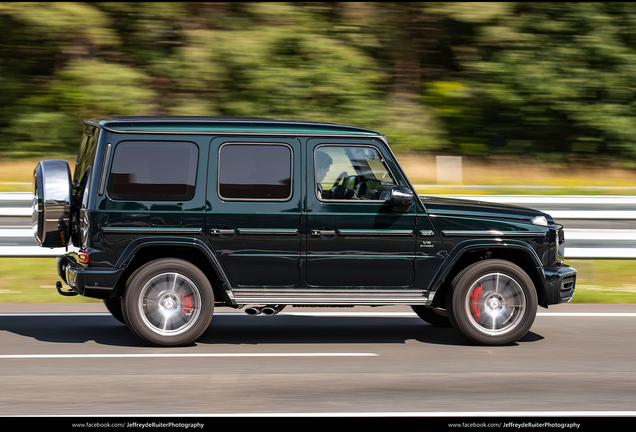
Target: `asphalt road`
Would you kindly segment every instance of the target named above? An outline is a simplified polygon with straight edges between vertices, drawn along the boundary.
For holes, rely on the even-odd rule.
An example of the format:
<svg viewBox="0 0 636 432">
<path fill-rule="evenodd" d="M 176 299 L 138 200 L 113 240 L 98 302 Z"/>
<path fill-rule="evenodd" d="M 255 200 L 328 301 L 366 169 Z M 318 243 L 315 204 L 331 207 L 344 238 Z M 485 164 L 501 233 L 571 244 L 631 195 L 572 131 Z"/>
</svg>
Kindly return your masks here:
<svg viewBox="0 0 636 432">
<path fill-rule="evenodd" d="M 193 346 L 172 349 L 146 347 L 98 304 L 0 305 L 0 416 L 123 415 L 202 416 L 219 414 L 274 415 L 519 415 L 636 415 L 636 305 L 560 305 L 541 310 L 530 333 L 516 345 L 503 347 L 482 347 L 469 344 L 451 329 L 428 326 L 405 307 L 333 309 L 288 308 L 275 317 L 250 316 L 219 308 L 207 333 Z"/>
</svg>

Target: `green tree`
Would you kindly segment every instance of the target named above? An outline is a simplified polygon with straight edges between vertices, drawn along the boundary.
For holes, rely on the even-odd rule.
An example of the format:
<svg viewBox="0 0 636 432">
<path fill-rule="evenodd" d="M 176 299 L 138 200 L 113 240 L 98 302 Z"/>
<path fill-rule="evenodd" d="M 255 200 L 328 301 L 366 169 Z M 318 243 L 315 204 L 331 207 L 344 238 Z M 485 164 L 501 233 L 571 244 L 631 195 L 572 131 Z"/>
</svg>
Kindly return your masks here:
<svg viewBox="0 0 636 432">
<path fill-rule="evenodd" d="M 0 3 L 0 130 L 3 134 L 0 153 L 75 152 L 82 119 L 103 115 L 214 115 L 275 117 L 348 123 L 383 131 L 396 149 L 473 155 L 510 154 L 582 156 L 597 159 L 599 155 L 629 161 L 636 157 L 635 92 L 632 76 L 636 66 L 636 8 L 629 3 L 537 3 L 401 2 L 219 3 L 74 2 L 68 3 Z"/>
<path fill-rule="evenodd" d="M 105 63 L 94 60 L 77 60 L 70 63 L 34 95 L 21 100 L 23 110 L 15 115 L 6 131 L 12 137 L 15 148 L 26 154 L 30 153 L 34 147 L 40 151 L 61 152 L 77 147 L 83 127 L 82 120 L 94 117 L 113 115 L 145 115 L 154 111 L 155 93 L 145 85 L 147 77 L 141 71 L 122 65 Z"/>
<path fill-rule="evenodd" d="M 460 58 L 464 72 L 458 85 L 428 84 L 426 99 L 436 107 L 459 151 L 474 149 L 491 153 L 574 154 L 596 156 L 636 156 L 636 126 L 634 122 L 634 96 L 633 73 L 636 62 L 634 49 L 633 26 L 636 10 L 631 4 L 579 3 L 518 3 L 485 21 L 476 21 L 468 15 L 447 10 L 451 19 L 471 22 L 477 38 Z M 462 148 L 468 139 L 474 145 Z"/>
</svg>

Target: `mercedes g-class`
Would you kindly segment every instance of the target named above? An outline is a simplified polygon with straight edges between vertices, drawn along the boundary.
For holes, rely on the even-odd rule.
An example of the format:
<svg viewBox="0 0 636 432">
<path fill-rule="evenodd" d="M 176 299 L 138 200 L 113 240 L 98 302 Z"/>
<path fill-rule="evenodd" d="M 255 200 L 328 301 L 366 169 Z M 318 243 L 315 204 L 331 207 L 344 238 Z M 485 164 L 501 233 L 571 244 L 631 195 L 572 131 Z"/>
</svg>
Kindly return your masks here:
<svg viewBox="0 0 636 432">
<path fill-rule="evenodd" d="M 275 314 L 287 305 L 316 307 L 409 305 L 421 319 L 436 326 L 452 326 L 474 344 L 505 345 L 521 339 L 532 326 L 538 306 L 546 307 L 572 299 L 577 271 L 564 263 L 564 230 L 550 215 L 526 208 L 473 201 L 419 196 L 401 168 L 384 135 L 372 130 L 335 124 L 251 118 L 169 117 L 107 117 L 86 120 L 73 177 L 66 160 L 40 161 L 34 172 L 33 234 L 41 247 L 68 249 L 57 261 L 58 273 L 70 290 L 57 283 L 59 293 L 102 299 L 109 311 L 136 335 L 153 345 L 172 346 L 192 343 L 209 327 L 215 307 L 243 308 L 250 314 Z"/>
</svg>

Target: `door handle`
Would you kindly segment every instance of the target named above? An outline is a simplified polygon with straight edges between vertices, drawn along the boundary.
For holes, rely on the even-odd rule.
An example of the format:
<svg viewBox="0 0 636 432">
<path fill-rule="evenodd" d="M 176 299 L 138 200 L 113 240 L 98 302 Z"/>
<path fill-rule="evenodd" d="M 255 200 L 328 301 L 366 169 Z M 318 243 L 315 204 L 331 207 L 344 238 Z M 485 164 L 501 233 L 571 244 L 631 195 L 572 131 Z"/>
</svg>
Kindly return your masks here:
<svg viewBox="0 0 636 432">
<path fill-rule="evenodd" d="M 233 229 L 211 229 L 211 234 L 214 235 L 233 235 L 235 234 L 235 230 Z"/>
<path fill-rule="evenodd" d="M 315 229 L 310 231 L 313 236 L 334 236 L 336 235 L 336 231 L 334 230 L 317 230 Z"/>
</svg>

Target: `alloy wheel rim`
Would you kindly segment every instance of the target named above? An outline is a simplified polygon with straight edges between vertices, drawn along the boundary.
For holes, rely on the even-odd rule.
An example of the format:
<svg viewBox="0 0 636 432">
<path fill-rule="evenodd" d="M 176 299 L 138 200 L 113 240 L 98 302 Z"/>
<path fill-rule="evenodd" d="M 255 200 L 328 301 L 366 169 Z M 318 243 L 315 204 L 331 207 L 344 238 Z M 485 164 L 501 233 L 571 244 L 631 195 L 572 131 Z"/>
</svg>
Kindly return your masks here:
<svg viewBox="0 0 636 432">
<path fill-rule="evenodd" d="M 503 273 L 489 273 L 476 280 L 471 286 L 466 297 L 465 308 L 470 323 L 478 332 L 491 336 L 497 336 L 505 334 L 515 329 L 525 316 L 527 306 L 525 294 L 520 284 L 512 277 Z"/>
<path fill-rule="evenodd" d="M 141 317 L 148 329 L 161 336 L 175 336 L 183 333 L 190 329 L 197 321 L 201 310 L 201 297 L 197 286 L 188 278 L 182 274 L 173 272 L 159 274 L 150 279 L 144 286 L 139 297 L 138 308 Z"/>
</svg>

